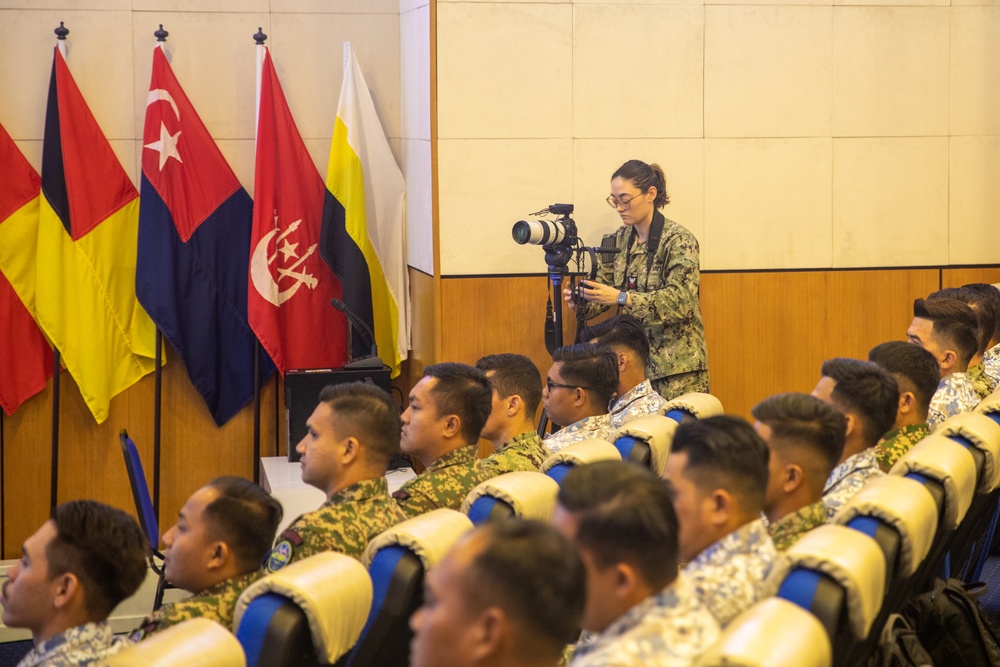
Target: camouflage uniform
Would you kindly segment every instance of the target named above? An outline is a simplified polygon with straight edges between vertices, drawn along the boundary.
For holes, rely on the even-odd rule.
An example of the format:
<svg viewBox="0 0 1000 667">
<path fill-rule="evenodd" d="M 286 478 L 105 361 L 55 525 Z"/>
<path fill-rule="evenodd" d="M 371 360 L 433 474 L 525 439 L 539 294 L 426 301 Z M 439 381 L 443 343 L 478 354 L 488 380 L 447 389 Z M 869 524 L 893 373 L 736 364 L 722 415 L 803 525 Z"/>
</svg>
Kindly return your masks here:
<svg viewBox="0 0 1000 667">
<path fill-rule="evenodd" d="M 943 378 L 931 400 L 928 419 L 929 426 L 932 431 L 944 420 L 954 415 L 974 410 L 980 400 L 966 373 L 956 372 Z"/>
<path fill-rule="evenodd" d="M 127 639 L 115 637 L 108 623 L 103 621 L 83 624 L 69 629 L 38 644 L 18 663 L 18 667 L 71 667 L 96 664 L 96 661 L 112 656 L 132 644 Z"/>
<path fill-rule="evenodd" d="M 217 622 L 227 628 L 232 629 L 236 602 L 243 591 L 263 575 L 263 571 L 255 570 L 251 572 L 225 580 L 189 598 L 165 605 L 145 618 L 137 629 L 128 636 L 132 642 L 139 642 L 158 632 L 193 618 L 205 618 Z"/>
<path fill-rule="evenodd" d="M 420 474 L 406 482 L 392 496 L 399 508 L 407 519 L 439 508 L 447 508 L 459 510 L 465 498 L 474 487 L 496 475 L 477 465 L 476 452 L 477 445 L 467 445 L 458 448 L 444 455 L 435 461 Z"/>
<path fill-rule="evenodd" d="M 668 402 L 654 391 L 649 380 L 645 380 L 622 395 L 611 407 L 610 418 L 610 423 L 612 434 L 625 423 L 638 417 L 657 413 Z"/>
<path fill-rule="evenodd" d="M 980 400 L 984 399 L 996 390 L 997 382 L 986 373 L 984 363 L 982 361 L 974 365 L 969 366 L 966 372 L 973 387 Z"/>
<path fill-rule="evenodd" d="M 671 386 L 665 379 L 669 376 L 692 373 L 697 376 L 683 383 L 697 388 L 692 390 L 708 392 L 708 362 L 699 298 L 699 247 L 697 239 L 685 228 L 655 211 L 654 222 L 659 218 L 664 220 L 661 238 L 648 273 L 647 265 L 646 242 L 640 242 L 633 227 L 622 225 L 614 236 L 618 250 L 612 263 L 600 265 L 597 278 L 598 282 L 628 292 L 632 305 L 619 308 L 621 312 L 635 316 L 645 325 L 651 351 L 646 373 L 656 391 L 668 400 L 678 396 L 663 392 Z M 588 304 L 587 315 L 589 320 L 610 307 L 597 304 Z"/>
<path fill-rule="evenodd" d="M 543 443 L 550 454 L 554 454 L 569 445 L 588 439 L 597 439 L 609 441 L 613 434 L 613 430 L 610 426 L 610 418 L 608 414 L 592 416 L 578 421 L 547 436 Z"/>
<path fill-rule="evenodd" d="M 783 570 L 784 562 L 780 557 L 762 520 L 757 519 L 742 526 L 704 550 L 684 568 L 683 572 L 692 579 L 696 595 L 723 627 L 740 613 L 762 599 L 775 593 L 779 570 Z"/>
<path fill-rule="evenodd" d="M 353 484 L 335 494 L 317 510 L 300 516 L 280 535 L 264 567 L 267 572 L 276 572 L 289 563 L 326 551 L 338 552 L 359 559 L 369 540 L 406 518 L 389 496 L 386 478 L 381 476 Z"/>
<path fill-rule="evenodd" d="M 898 459 L 908 452 L 914 445 L 928 435 L 930 431 L 928 424 L 924 423 L 910 425 L 889 431 L 879 442 L 876 446 L 876 458 L 881 470 L 888 472 Z"/>
<path fill-rule="evenodd" d="M 491 455 L 478 461 L 477 465 L 490 477 L 517 471 L 532 471 L 537 472 L 549 454 L 541 439 L 535 431 L 529 431 L 514 437 L 507 441 Z"/>
<path fill-rule="evenodd" d="M 688 667 L 703 652 L 716 641 L 720 633 L 718 622 L 697 598 L 691 583 L 682 573 L 674 582 L 661 591 L 648 597 L 631 608 L 589 642 L 576 648 L 570 667 Z"/>
<path fill-rule="evenodd" d="M 793 544 L 806 532 L 827 522 L 825 507 L 824 501 L 820 500 L 804 506 L 780 518 L 768 526 L 768 531 L 777 550 L 785 551 Z"/>
<path fill-rule="evenodd" d="M 1000 383 L 1000 344 L 990 348 L 984 353 L 983 358 L 984 369 L 987 376 L 991 379 L 995 386 Z"/>
<path fill-rule="evenodd" d="M 885 475 L 878 466 L 875 447 L 870 447 L 850 457 L 840 464 L 832 471 L 824 489 L 823 500 L 826 507 L 827 520 L 830 521 L 849 500 L 865 485 L 871 480 Z"/>
</svg>

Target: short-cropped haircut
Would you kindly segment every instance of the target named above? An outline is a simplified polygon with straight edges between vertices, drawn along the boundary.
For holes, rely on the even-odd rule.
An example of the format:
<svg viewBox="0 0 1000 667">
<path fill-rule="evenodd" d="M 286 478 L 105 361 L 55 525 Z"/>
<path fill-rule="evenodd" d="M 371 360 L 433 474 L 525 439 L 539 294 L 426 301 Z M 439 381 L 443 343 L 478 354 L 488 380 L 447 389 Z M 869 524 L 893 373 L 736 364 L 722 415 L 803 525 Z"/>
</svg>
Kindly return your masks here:
<svg viewBox="0 0 1000 667">
<path fill-rule="evenodd" d="M 752 408 L 751 413 L 756 420 L 770 428 L 774 439 L 779 439 L 781 443 L 804 448 L 822 462 L 828 476 L 842 456 L 846 429 L 846 421 L 843 415 L 833 407 L 810 395 L 799 393 L 783 393 L 768 397 Z"/>
<path fill-rule="evenodd" d="M 900 341 L 889 341 L 878 345 L 869 351 L 869 360 L 895 376 L 904 378 L 911 384 L 919 408 L 924 414 L 928 411 L 931 400 L 940 382 L 940 369 L 937 361 L 931 353 L 918 345 Z M 901 394 L 904 388 L 900 386 L 899 390 Z"/>
<path fill-rule="evenodd" d="M 560 347 L 554 351 L 552 357 L 553 363 L 561 363 L 560 372 L 566 383 L 589 388 L 593 395 L 593 402 L 605 408 L 607 407 L 618 388 L 619 378 L 617 357 L 612 349 L 604 345 L 582 343 Z"/>
<path fill-rule="evenodd" d="M 477 361 L 476 368 L 486 373 L 493 370 L 493 375 L 488 378 L 492 388 L 502 400 L 515 395 L 520 396 L 525 406 L 525 413 L 533 418 L 541 401 L 542 391 L 542 381 L 540 372 L 531 359 L 524 355 L 511 353 L 503 353 L 484 356 Z"/>
<path fill-rule="evenodd" d="M 434 397 L 438 416 L 457 415 L 460 419 L 462 436 L 469 443 L 476 443 L 492 409 L 492 389 L 483 371 L 469 365 L 452 362 L 446 362 L 427 366 L 423 375 L 436 378 L 437 382 L 430 392 Z"/>
<path fill-rule="evenodd" d="M 623 347 L 635 353 L 644 365 L 648 362 L 650 355 L 650 347 L 645 327 L 640 320 L 631 315 L 625 314 L 619 314 L 585 329 L 581 334 L 581 339 L 594 342 L 612 347 Z"/>
<path fill-rule="evenodd" d="M 486 544 L 474 559 L 465 576 L 468 606 L 476 610 L 494 606 L 499 607 L 548 647 L 554 656 L 559 655 L 565 645 L 573 642 L 579 633 L 585 603 L 586 581 L 584 566 L 575 546 L 551 526 L 533 521 L 509 519 L 488 523 L 476 529 L 487 538 Z"/>
<path fill-rule="evenodd" d="M 603 461 L 571 468 L 560 487 L 557 498 L 559 505 L 578 520 L 575 543 L 589 551 L 598 565 L 603 568 L 622 562 L 629 564 L 639 572 L 647 584 L 659 590 L 677 578 L 678 523 L 666 484 L 649 470 L 636 464 L 619 461 Z"/>
<path fill-rule="evenodd" d="M 51 515 L 57 534 L 45 548 L 49 579 L 69 572 L 74 574 L 82 584 L 86 611 L 90 621 L 103 621 L 120 602 L 134 594 L 144 580 L 147 572 L 148 541 L 135 519 L 122 511 L 92 500 L 75 500 L 56 506 Z"/>
<path fill-rule="evenodd" d="M 282 505 L 261 487 L 246 479 L 234 476 L 222 476 L 213 480 L 207 485 L 219 492 L 219 496 L 205 507 L 203 515 L 220 541 L 225 542 L 233 553 L 240 571 L 249 572 L 260 567 L 272 546 L 277 528 L 283 515 Z"/>
<path fill-rule="evenodd" d="M 822 375 L 836 381 L 831 396 L 834 404 L 843 411 L 856 415 L 861 423 L 861 434 L 867 446 L 874 446 L 883 435 L 893 427 L 898 410 L 899 393 L 897 383 L 890 374 L 875 363 L 847 358 L 835 358 L 823 362 L 821 369 Z"/>
<path fill-rule="evenodd" d="M 1000 289 L 991 284 L 983 283 L 971 283 L 962 286 L 962 290 L 971 290 L 977 292 L 993 303 L 994 310 L 997 314 L 994 324 L 994 329 L 990 336 L 992 340 L 1000 341 Z"/>
<path fill-rule="evenodd" d="M 337 422 L 347 433 L 337 433 L 338 437 L 356 436 L 360 442 L 367 461 L 382 467 L 387 467 L 392 458 L 399 450 L 402 424 L 399 407 L 387 392 L 373 384 L 364 381 L 324 386 L 318 399 L 327 405 L 335 413 Z"/>
<path fill-rule="evenodd" d="M 933 322 L 932 336 L 942 341 L 945 347 L 953 348 L 958 356 L 959 365 L 965 367 L 979 349 L 978 322 L 975 314 L 969 306 L 957 299 L 949 298 L 930 298 L 914 300 L 913 313 L 915 318 L 927 319 Z"/>
<path fill-rule="evenodd" d="M 688 420 L 679 424 L 672 443 L 671 454 L 685 453 L 687 457 L 685 473 L 690 473 L 692 481 L 702 490 L 708 492 L 719 488 L 724 489 L 740 500 L 743 512 L 757 514 L 762 511 L 768 479 L 769 451 L 766 444 L 749 423 L 739 417 L 731 415 L 722 415 L 698 420 Z"/>
</svg>

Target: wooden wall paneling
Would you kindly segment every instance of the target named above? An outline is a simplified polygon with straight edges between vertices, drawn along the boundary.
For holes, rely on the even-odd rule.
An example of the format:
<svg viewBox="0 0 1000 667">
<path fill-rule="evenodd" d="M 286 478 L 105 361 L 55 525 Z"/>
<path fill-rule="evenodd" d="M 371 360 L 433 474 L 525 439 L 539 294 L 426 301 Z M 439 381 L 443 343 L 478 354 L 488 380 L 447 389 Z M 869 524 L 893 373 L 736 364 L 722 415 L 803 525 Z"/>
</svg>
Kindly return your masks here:
<svg viewBox="0 0 1000 667">
<path fill-rule="evenodd" d="M 959 287 L 965 284 L 976 282 L 983 282 L 992 284 L 996 283 L 1000 283 L 1000 267 L 973 267 L 969 268 L 947 268 L 942 270 L 942 287 Z"/>
<path fill-rule="evenodd" d="M 912 300 L 938 288 L 938 271 L 934 269 L 887 270 L 701 274 L 702 304 L 709 355 L 712 392 L 720 398 L 727 412 L 749 417 L 752 406 L 769 395 L 789 391 L 810 392 L 819 378 L 822 361 L 839 356 L 866 358 L 869 348 L 887 340 L 903 340 L 912 315 Z"/>
</svg>

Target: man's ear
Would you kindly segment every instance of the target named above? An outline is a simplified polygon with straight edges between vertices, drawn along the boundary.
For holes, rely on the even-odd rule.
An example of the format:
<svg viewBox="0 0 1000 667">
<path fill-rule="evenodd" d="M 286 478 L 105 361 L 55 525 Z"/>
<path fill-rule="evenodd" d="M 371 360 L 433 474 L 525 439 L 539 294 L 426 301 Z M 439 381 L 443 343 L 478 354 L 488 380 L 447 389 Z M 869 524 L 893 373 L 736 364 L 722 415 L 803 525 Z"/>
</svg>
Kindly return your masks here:
<svg viewBox="0 0 1000 667">
<path fill-rule="evenodd" d="M 900 392 L 898 411 L 899 414 L 908 414 L 914 412 L 916 409 L 916 400 L 915 395 L 911 392 L 908 391 L 904 392 Z"/>
<path fill-rule="evenodd" d="M 711 504 L 709 521 L 716 526 L 722 526 L 728 521 L 730 516 L 735 510 L 735 500 L 729 492 L 721 488 L 717 488 L 709 495 L 709 500 Z"/>
<path fill-rule="evenodd" d="M 942 359 L 940 363 L 943 373 L 944 374 L 950 373 L 955 371 L 958 358 L 957 353 L 953 350 L 948 349 L 944 351 Z"/>
<path fill-rule="evenodd" d="M 361 454 L 360 443 L 356 437 L 351 436 L 343 441 L 343 447 L 342 462 L 345 464 L 351 463 L 357 459 Z"/>
<path fill-rule="evenodd" d="M 619 373 L 623 372 L 627 368 L 629 360 L 628 354 L 624 352 L 621 352 L 617 354 Z"/>
<path fill-rule="evenodd" d="M 499 654 L 510 633 L 510 620 L 504 611 L 498 607 L 488 607 L 479 613 L 475 623 L 472 652 L 473 662 L 477 664 L 487 662 L 487 657 Z"/>
<path fill-rule="evenodd" d="M 57 609 L 64 609 L 76 599 L 84 595 L 84 591 L 76 575 L 71 572 L 66 572 L 53 578 L 54 591 L 53 606 Z"/>
<path fill-rule="evenodd" d="M 845 438 L 849 438 L 860 426 L 856 417 L 856 416 L 849 412 L 845 412 L 844 415 L 846 421 Z"/>
<path fill-rule="evenodd" d="M 461 429 L 461 419 L 456 415 L 452 414 L 445 417 L 443 432 L 443 435 L 447 438 L 454 437 L 460 433 Z"/>
<path fill-rule="evenodd" d="M 234 557 L 232 551 L 227 543 L 220 541 L 216 541 L 211 548 L 209 559 L 206 565 L 211 570 L 217 569 L 222 567 Z"/>
<path fill-rule="evenodd" d="M 614 590 L 619 599 L 626 599 L 632 594 L 639 582 L 639 575 L 629 563 L 620 562 L 611 566 L 615 569 L 615 577 Z"/>
<path fill-rule="evenodd" d="M 518 412 L 522 411 L 524 407 L 524 403 L 522 399 L 519 395 L 515 394 L 505 399 L 506 406 L 506 414 L 508 418 L 514 417 Z"/>
<path fill-rule="evenodd" d="M 801 486 L 804 480 L 804 472 L 801 466 L 794 464 L 789 464 L 783 468 L 782 491 L 787 494 L 792 493 Z"/>
</svg>

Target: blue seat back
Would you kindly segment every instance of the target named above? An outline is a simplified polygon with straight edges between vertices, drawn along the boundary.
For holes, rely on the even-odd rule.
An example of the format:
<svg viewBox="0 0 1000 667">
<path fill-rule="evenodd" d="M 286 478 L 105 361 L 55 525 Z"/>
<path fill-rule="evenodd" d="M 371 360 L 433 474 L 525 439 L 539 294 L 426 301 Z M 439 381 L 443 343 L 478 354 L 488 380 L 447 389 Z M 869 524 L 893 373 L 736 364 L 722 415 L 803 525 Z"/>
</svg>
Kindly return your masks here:
<svg viewBox="0 0 1000 667">
<path fill-rule="evenodd" d="M 157 549 L 159 542 L 158 522 L 146 480 L 141 460 L 136 446 L 125 430 L 120 431 L 120 441 L 139 521 L 143 530 L 146 534 L 152 549 Z"/>
<path fill-rule="evenodd" d="M 304 612 L 292 601 L 279 593 L 266 593 L 254 599 L 243 612 L 236 635 L 245 653 L 248 667 L 310 667 L 322 664 L 316 655 L 308 622 Z"/>
<path fill-rule="evenodd" d="M 646 467 L 651 467 L 652 454 L 648 443 L 632 436 L 625 435 L 617 439 L 614 443 L 620 454 L 623 461 L 634 462 Z"/>
<path fill-rule="evenodd" d="M 574 466 L 568 463 L 560 463 L 553 466 L 544 473 L 561 485 L 561 484 L 565 477 Z"/>
</svg>

